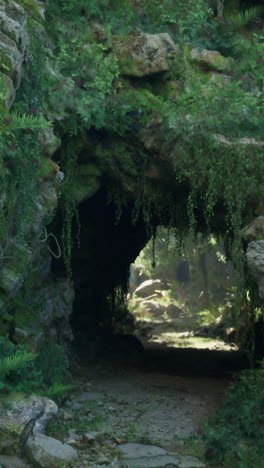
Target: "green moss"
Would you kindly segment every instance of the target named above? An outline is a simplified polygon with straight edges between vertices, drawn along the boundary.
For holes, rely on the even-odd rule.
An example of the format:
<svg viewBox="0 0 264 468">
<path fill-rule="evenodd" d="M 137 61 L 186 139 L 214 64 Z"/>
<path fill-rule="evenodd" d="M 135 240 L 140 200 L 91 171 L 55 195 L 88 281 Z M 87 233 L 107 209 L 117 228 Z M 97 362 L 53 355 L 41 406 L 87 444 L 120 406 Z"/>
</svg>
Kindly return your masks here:
<svg viewBox="0 0 264 468">
<path fill-rule="evenodd" d="M 199 49 L 192 49 L 190 55 L 189 60 L 192 62 L 209 71 L 210 70 L 221 72 L 228 72 L 233 68 L 234 64 L 234 60 L 230 57 L 225 57 L 216 51 L 209 51 L 204 49 L 200 51 Z"/>
<path fill-rule="evenodd" d="M 55 162 L 48 158 L 41 158 L 39 161 L 39 165 L 37 170 L 36 173 L 36 177 L 41 179 L 46 178 L 50 178 L 54 176 L 59 170 L 59 168 L 57 164 Z"/>
<path fill-rule="evenodd" d="M 129 89 L 125 90 L 122 94 L 122 99 L 126 104 L 131 106 L 131 110 L 135 109 L 140 113 L 143 111 L 152 111 L 153 107 L 158 110 L 161 110 L 161 102 L 158 97 L 153 93 L 153 89 L 154 85 L 149 84 L 149 89 L 146 89 L 146 87 L 137 89 Z M 135 83 L 138 85 L 139 81 Z M 155 81 L 151 82 L 155 84 Z"/>
<path fill-rule="evenodd" d="M 86 175 L 77 175 L 73 182 L 71 190 L 71 195 L 76 204 L 80 203 L 86 199 L 90 198 L 99 190 L 100 186 L 100 181 L 98 177 Z"/>
</svg>

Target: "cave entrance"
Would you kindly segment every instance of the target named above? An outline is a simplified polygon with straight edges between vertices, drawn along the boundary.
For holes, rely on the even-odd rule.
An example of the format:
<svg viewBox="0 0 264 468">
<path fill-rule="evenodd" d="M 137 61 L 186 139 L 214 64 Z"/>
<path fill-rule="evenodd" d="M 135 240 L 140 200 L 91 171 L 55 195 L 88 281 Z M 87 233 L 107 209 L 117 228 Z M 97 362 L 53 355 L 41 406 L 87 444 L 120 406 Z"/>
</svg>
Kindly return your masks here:
<svg viewBox="0 0 264 468">
<path fill-rule="evenodd" d="M 71 326 L 75 337 L 74 346 L 78 353 L 85 355 L 88 361 L 92 361 L 105 355 L 111 354 L 114 345 L 113 334 L 118 335 L 115 324 L 127 314 L 126 301 L 127 288 L 129 279 L 129 267 L 134 261 L 147 242 L 149 238 L 144 222 L 139 218 L 135 223 L 132 218 L 133 203 L 128 202 L 121 215 L 117 217 L 117 209 L 115 203 L 110 202 L 106 192 L 102 190 L 95 195 L 79 205 L 78 210 L 80 230 L 79 235 L 79 245 L 75 244 L 73 248 L 72 259 L 72 277 L 74 285 L 75 297 L 71 319 Z M 62 264 L 59 268 L 64 268 Z"/>
<path fill-rule="evenodd" d="M 187 240 L 185 247 L 180 253 L 174 234 L 162 227 L 158 228 L 155 238 L 155 249 L 151 240 L 151 233 L 140 216 L 135 223 L 132 216 L 134 203 L 127 203 L 118 220 L 115 204 L 108 201 L 105 191 L 100 191 L 95 195 L 79 205 L 80 233 L 80 246 L 74 246 L 72 261 L 72 271 L 75 293 L 74 310 L 72 315 L 71 324 L 75 338 L 74 346 L 78 353 L 88 362 L 108 358 L 117 362 L 121 359 L 122 365 L 135 365 L 144 363 L 145 369 L 154 368 L 179 374 L 220 374 L 248 365 L 240 362 L 241 356 L 232 342 L 227 343 L 225 334 L 232 333 L 232 326 L 225 317 L 232 314 L 232 267 L 225 260 L 222 246 L 212 237 L 205 240 L 201 236 L 195 241 Z M 159 286 L 142 298 L 135 293 L 140 287 L 139 278 L 159 282 Z M 157 268 L 149 268 L 154 259 Z M 156 231 L 158 219 L 153 224 Z M 162 268 L 168 275 L 162 274 Z M 218 319 L 226 314 L 223 320 Z"/>
</svg>

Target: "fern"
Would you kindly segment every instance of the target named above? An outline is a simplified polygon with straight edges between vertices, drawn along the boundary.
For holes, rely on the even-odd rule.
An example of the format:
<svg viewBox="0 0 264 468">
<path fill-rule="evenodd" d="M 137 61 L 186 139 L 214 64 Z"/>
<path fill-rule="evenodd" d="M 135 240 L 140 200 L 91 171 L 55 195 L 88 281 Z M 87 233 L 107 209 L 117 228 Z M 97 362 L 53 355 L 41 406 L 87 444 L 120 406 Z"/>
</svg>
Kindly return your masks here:
<svg viewBox="0 0 264 468">
<path fill-rule="evenodd" d="M 254 21 L 260 16 L 263 11 L 263 7 L 253 7 L 248 9 L 243 12 L 239 12 L 235 14 L 233 14 L 228 17 L 228 21 L 231 26 L 233 30 L 238 31 L 244 28 L 245 26 Z"/>
<path fill-rule="evenodd" d="M 24 367 L 29 363 L 33 361 L 38 356 L 28 352 L 18 352 L 13 356 L 7 356 L 3 358 L 0 359 L 0 375 L 4 376 L 8 374 L 10 372 Z"/>
<path fill-rule="evenodd" d="M 57 401 L 59 401 L 65 397 L 68 393 L 74 389 L 74 385 L 69 384 L 67 385 L 60 383 L 55 383 L 51 385 L 45 393 L 45 397 L 46 396 L 51 399 L 53 399 Z"/>
<path fill-rule="evenodd" d="M 45 119 L 42 115 L 33 115 L 21 114 L 14 112 L 9 114 L 7 113 L 3 115 L 0 121 L 0 135 L 10 135 L 14 130 L 23 129 L 28 129 L 33 130 L 45 128 L 51 125 L 51 123 Z"/>
</svg>

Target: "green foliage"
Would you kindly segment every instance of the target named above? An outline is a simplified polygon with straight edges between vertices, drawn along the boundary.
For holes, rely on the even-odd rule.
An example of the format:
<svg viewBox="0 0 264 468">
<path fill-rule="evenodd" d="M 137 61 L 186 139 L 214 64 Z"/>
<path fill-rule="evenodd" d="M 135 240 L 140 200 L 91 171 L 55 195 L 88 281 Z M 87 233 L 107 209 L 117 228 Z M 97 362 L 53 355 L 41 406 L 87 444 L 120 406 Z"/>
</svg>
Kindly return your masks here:
<svg viewBox="0 0 264 468">
<path fill-rule="evenodd" d="M 88 129 L 91 125 L 97 128 L 102 128 L 105 124 L 107 118 L 106 115 L 109 105 L 109 100 L 105 99 L 107 94 L 112 92 L 112 84 L 119 74 L 116 57 L 105 55 L 104 47 L 96 44 L 87 45 L 83 37 L 77 39 L 73 39 L 66 44 L 62 45 L 58 58 L 59 71 L 67 76 L 65 83 L 57 92 L 55 87 L 54 92 L 51 98 L 51 104 L 59 110 L 65 109 L 71 113 L 71 120 L 70 133 L 75 133 L 75 127 L 79 132 L 82 127 Z M 73 119 L 75 115 L 76 123 L 77 124 L 73 125 Z"/>
<path fill-rule="evenodd" d="M 42 116 L 23 114 L 18 114 L 18 112 L 12 112 L 1 116 L 0 125 L 0 135 L 3 137 L 11 136 L 15 139 L 14 131 L 24 129 L 37 130 L 42 128 L 46 128 L 51 124 Z"/>
<path fill-rule="evenodd" d="M 263 11 L 263 7 L 254 7 L 256 8 L 251 8 L 241 12 L 228 16 L 228 22 L 231 26 L 233 30 L 240 30 L 244 27 L 250 23 L 251 23 L 259 17 Z"/>
<path fill-rule="evenodd" d="M 143 0 L 142 5 L 146 10 L 157 30 L 166 28 L 171 25 L 176 25 L 176 33 L 184 34 L 191 40 L 198 35 L 207 24 L 208 18 L 212 15 L 212 11 L 204 0 L 200 0 L 196 1 L 190 0 L 183 2 L 179 0 L 174 1 L 168 0 Z"/>
<path fill-rule="evenodd" d="M 262 468 L 264 459 L 263 438 L 264 429 L 263 424 L 264 397 L 263 396 L 264 374 L 263 361 L 261 368 L 256 370 L 248 370 L 242 373 L 239 380 L 229 388 L 222 406 L 211 422 L 205 425 L 203 438 L 207 449 L 206 452 L 208 459 L 212 459 L 227 468 L 231 467 L 238 468 L 249 468 L 253 467 Z"/>
<path fill-rule="evenodd" d="M 59 30 L 56 57 L 60 73 L 66 77 L 59 87 L 55 84 L 51 99 L 53 106 L 67 113 L 62 129 L 70 135 L 76 134 L 78 139 L 91 127 L 105 130 L 111 134 L 116 133 L 128 139 L 136 118 L 141 129 L 149 119 L 149 115 L 157 115 L 161 123 L 160 130 L 169 139 L 181 139 L 187 149 L 186 154 L 190 161 L 177 169 L 179 181 L 191 180 L 192 184 L 188 202 L 188 211 L 191 229 L 195 230 L 197 212 L 201 203 L 200 194 L 204 192 L 206 222 L 209 227 L 214 214 L 215 207 L 224 190 L 224 196 L 228 214 L 226 221 L 230 235 L 239 232 L 245 200 L 247 196 L 246 192 L 238 191 L 233 182 L 234 178 L 240 179 L 240 185 L 248 188 L 251 175 L 251 161 L 241 147 L 228 146 L 223 150 L 222 142 L 213 136 L 219 133 L 231 138 L 247 136 L 260 137 L 263 125 L 261 117 L 261 99 L 258 91 L 246 90 L 240 80 L 232 80 L 227 84 L 206 90 L 204 83 L 198 80 L 196 73 L 191 73 L 188 64 L 188 52 L 187 41 L 201 45 L 208 24 L 215 31 L 219 28 L 219 37 L 224 30 L 218 21 L 213 19 L 212 12 L 206 2 L 152 1 L 145 0 L 138 11 L 133 2 L 103 2 L 95 6 L 92 1 L 87 7 L 74 1 L 61 9 L 72 14 L 66 16 Z M 180 41 L 182 53 L 182 69 L 174 73 L 174 79 L 180 79 L 185 90 L 173 102 L 166 97 L 154 96 L 145 89 L 122 90 L 119 80 L 119 72 L 116 60 L 106 42 L 98 44 L 89 35 L 83 18 L 97 17 L 102 19 L 109 40 L 113 29 L 113 16 L 125 8 L 138 15 L 137 21 L 139 26 L 144 11 L 146 21 L 153 26 L 156 32 L 169 26 L 176 26 L 172 31 Z M 64 192 L 63 211 L 65 215 L 63 235 L 65 258 L 70 258 L 72 245 L 72 221 L 75 217 L 74 202 L 70 196 L 69 183 L 65 183 Z M 142 211 L 147 223 L 151 223 L 151 213 L 156 209 L 155 202 L 159 196 L 158 191 L 150 202 L 152 189 L 144 182 L 144 189 L 138 190 L 139 196 L 135 205 L 135 220 Z M 77 159 L 76 152 L 68 147 L 65 153 L 63 169 L 67 180 L 71 181 Z M 233 36 L 229 43 L 229 49 L 238 50 L 238 40 Z M 261 66 L 258 70 L 254 67 L 254 83 L 261 79 Z M 98 163 L 103 162 L 104 152 L 97 152 Z M 123 159 L 129 165 L 129 155 L 127 151 Z M 126 21 L 132 25 L 132 16 L 128 15 Z M 255 39 L 258 45 L 261 54 L 261 40 Z M 129 173 L 135 164 L 132 160 L 132 166 L 125 169 Z M 239 250 L 239 241 L 236 247 L 233 243 L 234 252 Z M 114 200 L 119 200 L 118 194 L 113 194 Z M 115 171 L 119 171 L 120 160 Z M 149 204 L 141 210 L 143 203 Z M 227 39 L 223 34 L 223 44 Z M 257 156 L 260 166 L 261 157 Z"/>
<path fill-rule="evenodd" d="M 49 74 L 46 68 L 47 57 L 46 56 L 46 49 L 40 35 L 41 34 L 37 23 L 29 20 L 27 24 L 28 32 L 30 36 L 30 46 L 27 58 L 23 71 L 24 73 L 22 82 L 16 93 L 16 99 L 13 107 L 23 113 L 31 113 L 38 116 L 46 111 L 48 102 L 47 101 L 49 89 Z"/>
<path fill-rule="evenodd" d="M 69 274 L 73 240 L 76 235 L 73 222 L 76 218 L 78 224 L 77 212 L 71 189 L 75 174 L 78 156 L 87 141 L 87 133 L 91 129 L 103 130 L 110 136 L 117 135 L 127 140 L 135 140 L 140 130 L 151 118 L 157 118 L 160 123 L 157 131 L 162 139 L 166 135 L 168 142 L 176 141 L 186 149 L 180 167 L 175 167 L 177 182 L 190 185 L 187 206 L 189 220 L 183 219 L 179 231 L 196 230 L 201 210 L 208 232 L 214 223 L 217 203 L 221 200 L 227 214 L 222 227 L 233 240 L 232 251 L 240 276 L 242 269 L 239 233 L 245 212 L 245 201 L 249 195 L 253 172 L 255 185 L 259 186 L 263 167 L 261 152 L 257 147 L 249 156 L 243 145 L 231 144 L 234 138 L 248 137 L 261 138 L 263 125 L 261 89 L 263 81 L 261 56 L 263 52 L 263 39 L 256 35 L 246 40 L 233 32 L 231 21 L 227 25 L 216 19 L 205 1 L 168 1 L 145 0 L 139 4 L 132 1 L 96 1 L 84 2 L 55 0 L 48 8 L 46 27 L 54 39 L 52 66 L 54 73 L 47 72 L 45 47 L 41 42 L 35 26 L 30 24 L 31 50 L 27 63 L 23 82 L 18 94 L 17 108 L 24 112 L 33 110 L 41 113 L 50 108 L 62 117 L 56 129 L 63 138 L 63 147 L 60 155 L 62 169 L 65 173 L 65 181 L 61 193 L 61 207 L 64 217 L 62 238 L 65 262 Z M 169 79 L 181 81 L 181 93 L 174 98 L 142 80 L 126 86 L 122 85 L 117 60 L 111 49 L 111 36 L 136 27 L 155 32 L 168 30 L 180 44 L 181 61 L 180 70 L 173 65 Z M 107 172 L 113 186 L 112 197 L 120 208 L 124 202 L 115 185 L 118 178 L 137 179 L 138 197 L 135 203 L 134 219 L 141 215 L 149 226 L 154 213 L 161 216 L 165 224 L 175 225 L 175 200 L 167 194 L 163 204 L 159 200 L 165 196 L 156 184 L 144 180 L 143 172 L 148 157 L 140 147 L 138 162 L 128 150 L 122 155 L 99 149 L 94 156 L 96 163 Z M 247 49 L 228 83 L 212 85 L 207 74 L 200 76 L 189 65 L 189 43 L 212 48 L 216 45 L 219 49 L 238 57 L 246 41 Z M 103 39 L 99 40 L 94 36 L 92 21 L 100 21 L 104 28 Z M 226 145 L 216 137 L 218 133 L 229 139 Z M 248 80 L 242 77 L 248 72 Z"/>
<path fill-rule="evenodd" d="M 91 0 L 88 2 L 85 0 L 78 1 L 76 0 L 57 0 L 54 4 L 52 11 L 58 14 L 62 14 L 66 18 L 79 17 L 77 16 L 83 17 L 87 17 L 89 18 L 94 16 L 100 19 L 103 19 L 104 8 L 108 6 L 110 0 Z"/>
<path fill-rule="evenodd" d="M 35 175 L 39 164 L 40 150 L 40 145 L 38 141 L 38 134 L 39 130 L 47 128 L 50 124 L 42 113 L 46 93 L 45 88 L 38 78 L 45 59 L 45 52 L 40 53 L 37 47 L 36 36 L 34 27 L 30 25 L 29 29 L 32 34 L 31 49 L 32 54 L 28 60 L 27 66 L 31 81 L 24 80 L 17 94 L 17 99 L 11 112 L 5 110 L 1 112 L 0 119 L 0 172 L 1 194 L 9 193 L 2 201 L 0 219 L 0 240 L 5 242 L 10 235 L 11 231 L 15 234 L 17 243 L 22 245 L 26 242 L 24 233 L 26 224 L 31 218 L 34 205 L 34 194 L 36 190 L 36 182 Z M 38 54 L 37 64 L 33 58 L 33 54 Z"/>
<path fill-rule="evenodd" d="M 3 370 L 1 378 L 1 385 L 0 392 L 7 393 L 14 391 L 22 391 L 28 393 L 30 393 L 35 390 L 41 388 L 42 384 L 42 377 L 39 372 L 37 372 L 34 366 L 35 360 L 37 356 L 28 351 L 23 345 L 17 346 L 6 338 L 2 336 L 0 338 L 0 357 L 1 367 Z"/>
<path fill-rule="evenodd" d="M 28 351 L 25 345 L 16 345 L 1 335 L 0 340 L 0 393 L 9 393 L 13 391 L 21 391 L 27 393 L 35 392 L 49 396 L 59 402 L 63 399 L 68 392 L 72 389 L 71 385 L 65 383 L 68 373 L 68 362 L 63 348 L 55 343 L 49 342 L 42 343 L 39 354 L 34 354 Z"/>
<path fill-rule="evenodd" d="M 60 383 L 53 383 L 47 390 L 45 394 L 48 398 L 52 399 L 59 403 L 60 403 L 64 400 L 66 395 L 74 389 L 74 386 L 69 384 L 67 385 Z"/>
<path fill-rule="evenodd" d="M 36 358 L 36 356 L 31 353 L 25 352 L 21 352 L 17 353 L 13 356 L 7 356 L 5 357 L 0 360 L 0 374 L 4 377 L 6 377 L 10 372 L 15 371 L 21 368 L 23 368 L 30 362 Z"/>
</svg>

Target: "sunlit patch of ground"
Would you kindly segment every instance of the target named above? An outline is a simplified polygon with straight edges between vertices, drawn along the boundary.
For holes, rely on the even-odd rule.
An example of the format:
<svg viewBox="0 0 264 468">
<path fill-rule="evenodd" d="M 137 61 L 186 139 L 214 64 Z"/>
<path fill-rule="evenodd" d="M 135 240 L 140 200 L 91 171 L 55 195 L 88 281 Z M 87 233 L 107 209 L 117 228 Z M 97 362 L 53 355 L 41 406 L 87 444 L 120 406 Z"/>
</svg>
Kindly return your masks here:
<svg viewBox="0 0 264 468">
<path fill-rule="evenodd" d="M 218 337 L 210 336 L 209 326 L 202 322 L 199 314 L 182 313 L 177 317 L 171 318 L 165 313 L 158 315 L 142 309 L 132 312 L 135 318 L 138 337 L 142 340 L 144 344 L 161 344 L 165 346 L 177 348 L 182 348 L 203 349 L 225 351 L 237 351 L 238 347 L 233 343 L 228 343 Z M 208 329 L 206 334 L 203 330 Z M 199 337 L 200 331 L 203 333 Z"/>
<path fill-rule="evenodd" d="M 153 342 L 166 345 L 166 346 L 178 348 L 194 348 L 198 349 L 221 350 L 229 351 L 233 350 L 233 351 L 238 349 L 236 345 L 232 344 L 228 344 L 221 340 L 211 338 L 199 337 L 192 336 L 192 332 L 166 332 L 152 336 L 150 341 Z"/>
</svg>

